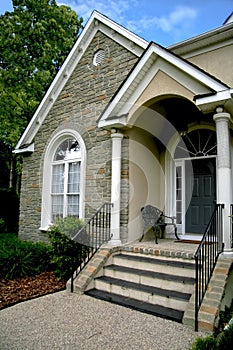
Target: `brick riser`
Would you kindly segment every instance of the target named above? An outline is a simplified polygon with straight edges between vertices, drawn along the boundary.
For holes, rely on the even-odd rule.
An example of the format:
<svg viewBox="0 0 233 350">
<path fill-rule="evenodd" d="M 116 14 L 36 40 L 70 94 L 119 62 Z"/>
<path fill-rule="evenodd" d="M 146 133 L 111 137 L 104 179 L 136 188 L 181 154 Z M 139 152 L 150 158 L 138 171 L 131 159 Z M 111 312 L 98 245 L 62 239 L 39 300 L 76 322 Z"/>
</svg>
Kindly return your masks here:
<svg viewBox="0 0 233 350">
<path fill-rule="evenodd" d="M 154 257 L 152 258 L 138 254 L 124 254 L 115 255 L 112 259 L 112 263 L 103 267 L 102 275 L 95 278 L 93 288 L 85 292 L 85 294 L 104 300 L 154 315 L 181 323 L 186 308 L 193 291 L 194 277 L 194 267 L 193 263 L 182 261 L 178 259 L 161 259 Z"/>
</svg>

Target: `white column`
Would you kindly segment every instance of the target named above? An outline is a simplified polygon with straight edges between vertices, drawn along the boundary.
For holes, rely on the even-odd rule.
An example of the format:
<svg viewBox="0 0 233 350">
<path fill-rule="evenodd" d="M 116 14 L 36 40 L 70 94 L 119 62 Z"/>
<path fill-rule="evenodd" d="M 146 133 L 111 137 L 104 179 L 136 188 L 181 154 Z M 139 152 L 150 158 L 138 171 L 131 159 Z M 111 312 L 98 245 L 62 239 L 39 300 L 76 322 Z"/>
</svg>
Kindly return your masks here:
<svg viewBox="0 0 233 350">
<path fill-rule="evenodd" d="M 112 244 L 117 245 L 121 244 L 120 233 L 120 201 L 121 195 L 120 197 L 121 191 L 121 147 L 123 136 L 123 134 L 117 132 L 111 134 L 112 140 L 112 171 L 111 194 L 111 202 L 113 205 L 111 215 L 111 231 L 112 237 L 109 243 Z"/>
<path fill-rule="evenodd" d="M 223 233 L 224 251 L 224 255 L 232 255 L 231 242 L 231 221 L 229 216 L 230 214 L 230 206 L 232 202 L 232 180 L 230 148 L 230 141 L 229 124 L 231 117 L 229 113 L 223 112 L 223 107 L 218 107 L 216 110 L 217 113 L 213 117 L 216 124 L 217 142 L 217 203 L 224 203 L 223 218 Z"/>
</svg>

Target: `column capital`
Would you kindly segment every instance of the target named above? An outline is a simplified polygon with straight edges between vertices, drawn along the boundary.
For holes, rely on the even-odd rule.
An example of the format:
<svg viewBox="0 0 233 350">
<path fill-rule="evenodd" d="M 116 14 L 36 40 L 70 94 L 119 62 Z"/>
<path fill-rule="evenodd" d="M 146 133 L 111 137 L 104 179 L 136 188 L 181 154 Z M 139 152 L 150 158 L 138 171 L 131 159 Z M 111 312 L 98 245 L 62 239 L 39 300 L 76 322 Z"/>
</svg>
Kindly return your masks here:
<svg viewBox="0 0 233 350">
<path fill-rule="evenodd" d="M 111 138 L 116 138 L 121 139 L 125 136 L 123 134 L 118 132 L 113 132 L 115 133 L 111 133 Z"/>
<path fill-rule="evenodd" d="M 231 116 L 230 113 L 226 112 L 221 112 L 223 111 L 219 112 L 217 110 L 217 114 L 216 112 L 213 116 L 214 121 L 217 122 L 219 120 L 225 120 L 229 121 L 231 120 Z"/>
</svg>

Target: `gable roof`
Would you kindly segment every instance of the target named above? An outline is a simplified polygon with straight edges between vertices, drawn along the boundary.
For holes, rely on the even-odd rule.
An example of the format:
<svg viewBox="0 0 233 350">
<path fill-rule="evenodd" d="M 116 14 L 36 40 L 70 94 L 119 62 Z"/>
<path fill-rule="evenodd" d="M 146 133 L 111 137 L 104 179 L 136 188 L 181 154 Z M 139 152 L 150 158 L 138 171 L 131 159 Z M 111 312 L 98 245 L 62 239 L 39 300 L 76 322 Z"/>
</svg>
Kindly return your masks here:
<svg viewBox="0 0 233 350">
<path fill-rule="evenodd" d="M 159 70 L 161 70 L 171 76 L 175 74 L 181 79 L 177 80 L 187 88 L 190 89 L 191 83 L 194 91 L 197 95 L 196 101 L 201 105 L 201 98 L 218 94 L 218 104 L 221 99 L 220 93 L 223 93 L 223 98 L 231 98 L 231 92 L 229 87 L 225 84 L 193 64 L 176 55 L 170 51 L 155 43 L 151 42 L 150 44 L 113 97 L 103 112 L 99 119 L 98 124 L 99 127 L 107 127 L 111 125 L 127 125 L 127 116 L 130 110 L 144 90 Z M 185 76 L 185 80 L 181 78 Z"/>
<path fill-rule="evenodd" d="M 100 31 L 114 40 L 126 48 L 137 56 L 140 57 L 148 45 L 147 41 L 141 38 L 115 22 L 98 12 L 94 11 L 85 26 L 83 30 L 72 49 L 42 100 L 31 120 L 16 146 L 15 153 L 32 152 L 34 149 L 32 144 L 34 138 L 40 127 L 69 78 L 83 55 L 88 46 L 94 37 L 97 31 Z"/>
</svg>

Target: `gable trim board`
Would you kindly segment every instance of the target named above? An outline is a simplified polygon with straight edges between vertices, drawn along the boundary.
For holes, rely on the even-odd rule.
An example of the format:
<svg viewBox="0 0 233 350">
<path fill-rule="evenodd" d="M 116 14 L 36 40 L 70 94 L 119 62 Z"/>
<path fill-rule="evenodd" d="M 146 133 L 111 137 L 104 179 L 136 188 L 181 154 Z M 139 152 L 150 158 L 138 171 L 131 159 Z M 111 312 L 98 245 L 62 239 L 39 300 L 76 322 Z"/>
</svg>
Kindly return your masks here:
<svg viewBox="0 0 233 350">
<path fill-rule="evenodd" d="M 101 116 L 98 123 L 98 127 L 105 127 L 114 124 L 114 120 L 113 116 L 117 116 L 126 115 L 137 100 L 145 88 L 150 82 L 157 72 L 161 70 L 171 76 L 177 75 L 177 80 L 188 89 L 194 92 L 194 94 L 205 94 L 210 93 L 215 94 L 224 92 L 225 97 L 223 98 L 231 99 L 230 88 L 225 84 L 201 70 L 201 69 L 168 51 L 155 43 L 151 42 L 149 46 L 136 65 L 118 90 Z M 219 103 L 222 101 L 220 98 Z"/>
<path fill-rule="evenodd" d="M 91 16 L 68 56 L 64 62 L 60 70 L 53 81 L 37 109 L 34 115 L 16 146 L 15 153 L 32 152 L 32 147 L 28 148 L 28 147 L 32 142 L 40 127 L 65 85 L 92 40 L 97 32 L 99 30 L 139 57 L 144 51 L 148 44 L 148 42 L 113 21 L 96 11 L 94 11 Z"/>
</svg>

